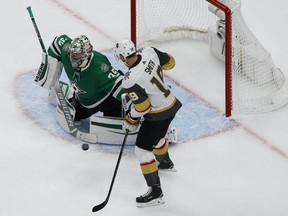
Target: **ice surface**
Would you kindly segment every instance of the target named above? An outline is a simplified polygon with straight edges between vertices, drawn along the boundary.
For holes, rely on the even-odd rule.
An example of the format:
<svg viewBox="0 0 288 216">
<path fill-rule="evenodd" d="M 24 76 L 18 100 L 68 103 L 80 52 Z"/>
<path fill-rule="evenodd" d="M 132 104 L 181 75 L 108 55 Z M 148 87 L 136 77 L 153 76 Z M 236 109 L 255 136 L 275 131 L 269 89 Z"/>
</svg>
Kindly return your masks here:
<svg viewBox="0 0 288 216">
<path fill-rule="evenodd" d="M 172 71 L 167 72 L 167 76 L 178 85 L 171 83 L 175 92 L 185 104 L 175 122 L 181 129 L 179 133 L 181 142 L 170 147 L 170 153 L 178 172 L 174 173 L 160 173 L 166 204 L 161 206 L 143 209 L 138 209 L 135 204 L 135 197 L 145 192 L 147 188 L 132 149 L 125 151 L 108 205 L 98 213 L 91 213 L 92 207 L 104 201 L 106 197 L 118 155 L 118 149 L 110 149 L 106 146 L 93 146 L 87 151 L 83 151 L 79 142 L 53 135 L 52 131 L 62 133 L 53 120 L 53 107 L 45 103 L 45 95 L 31 80 L 41 61 L 41 49 L 26 9 L 30 4 L 46 46 L 50 44 L 57 34 L 66 34 L 72 37 L 85 33 L 93 42 L 94 48 L 102 52 L 109 53 L 117 40 L 129 37 L 129 0 L 86 1 L 66 0 L 37 0 L 21 1 L 11 0 L 2 2 L 0 9 L 1 37 L 1 48 L 0 61 L 2 65 L 0 76 L 1 110 L 0 193 L 0 214 L 4 216 L 55 216 L 114 215 L 189 216 L 250 216 L 286 216 L 288 211 L 288 183 L 287 107 L 277 111 L 235 120 L 228 120 L 223 117 L 224 105 L 224 86 L 223 65 L 210 55 L 206 44 L 184 40 L 154 45 L 158 48 L 175 56 L 177 65 Z M 254 1 L 242 0 L 242 13 L 250 28 L 265 48 L 269 50 L 275 63 L 287 75 L 288 70 L 287 59 L 288 48 L 287 44 L 288 32 L 286 27 L 288 3 L 284 1 Z"/>
</svg>

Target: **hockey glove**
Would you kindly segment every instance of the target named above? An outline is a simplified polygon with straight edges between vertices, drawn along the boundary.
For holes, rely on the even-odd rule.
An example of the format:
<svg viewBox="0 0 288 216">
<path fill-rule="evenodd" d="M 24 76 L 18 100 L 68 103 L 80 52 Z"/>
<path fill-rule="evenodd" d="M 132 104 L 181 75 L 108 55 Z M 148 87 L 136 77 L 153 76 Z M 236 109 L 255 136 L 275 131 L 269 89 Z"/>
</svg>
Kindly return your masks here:
<svg viewBox="0 0 288 216">
<path fill-rule="evenodd" d="M 141 118 L 133 118 L 130 113 L 130 111 L 125 118 L 124 123 L 123 121 L 122 129 L 125 130 L 129 130 L 127 131 L 132 132 L 136 131 L 139 125 L 140 121 Z"/>
<path fill-rule="evenodd" d="M 50 56 L 43 52 L 42 55 L 42 61 L 35 78 L 35 82 L 39 85 L 49 90 L 55 84 L 56 80 L 59 80 L 59 76 L 60 78 L 62 72 L 63 64 L 57 60 L 57 59 Z"/>
</svg>

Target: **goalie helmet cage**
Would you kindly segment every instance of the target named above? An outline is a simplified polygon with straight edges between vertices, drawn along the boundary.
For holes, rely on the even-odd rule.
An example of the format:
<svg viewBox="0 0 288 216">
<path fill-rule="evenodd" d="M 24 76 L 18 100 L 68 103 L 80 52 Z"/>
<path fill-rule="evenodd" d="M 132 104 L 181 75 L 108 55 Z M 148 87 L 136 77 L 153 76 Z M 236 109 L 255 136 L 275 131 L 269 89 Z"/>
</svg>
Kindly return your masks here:
<svg viewBox="0 0 288 216">
<path fill-rule="evenodd" d="M 241 4 L 240 0 L 136 0 L 131 0 L 131 40 L 135 43 L 138 48 L 153 42 L 186 38 L 209 41 L 209 29 L 218 29 L 217 22 L 222 21 L 224 24 L 225 59 L 223 59 L 225 63 L 225 112 L 227 117 L 234 116 L 272 111 L 281 107 L 288 103 L 288 84 L 284 75 L 280 69 L 276 67 L 270 55 L 263 47 L 249 29 L 242 16 L 240 9 Z M 207 9 L 212 5 L 216 8 L 213 13 Z"/>
</svg>

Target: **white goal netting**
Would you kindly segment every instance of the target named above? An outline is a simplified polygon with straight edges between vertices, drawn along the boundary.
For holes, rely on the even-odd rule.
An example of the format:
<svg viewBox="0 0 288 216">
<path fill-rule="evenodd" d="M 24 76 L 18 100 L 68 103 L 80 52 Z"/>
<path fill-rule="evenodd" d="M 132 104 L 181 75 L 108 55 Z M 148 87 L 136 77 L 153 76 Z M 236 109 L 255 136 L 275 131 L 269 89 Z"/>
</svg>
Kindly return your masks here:
<svg viewBox="0 0 288 216">
<path fill-rule="evenodd" d="M 288 84 L 286 79 L 280 69 L 276 67 L 270 55 L 263 47 L 249 29 L 244 20 L 240 10 L 240 0 L 211 0 L 211 2 L 219 2 L 228 7 L 232 13 L 231 38 L 232 44 L 225 43 L 226 31 L 225 26 L 220 32 L 224 34 L 221 43 L 231 48 L 231 68 L 226 68 L 231 74 L 230 84 L 232 93 L 226 92 L 226 94 L 231 94 L 230 101 L 230 112 L 234 115 L 267 112 L 278 108 L 288 103 Z M 211 4 L 205 0 L 136 0 L 136 29 L 131 29 L 136 32 L 137 46 L 140 47 L 153 42 L 187 38 L 207 41 L 207 43 L 211 43 L 211 32 L 219 33 L 219 24 L 220 18 L 225 25 L 225 20 L 209 11 L 208 8 Z M 226 56 L 224 51 L 223 56 Z"/>
</svg>

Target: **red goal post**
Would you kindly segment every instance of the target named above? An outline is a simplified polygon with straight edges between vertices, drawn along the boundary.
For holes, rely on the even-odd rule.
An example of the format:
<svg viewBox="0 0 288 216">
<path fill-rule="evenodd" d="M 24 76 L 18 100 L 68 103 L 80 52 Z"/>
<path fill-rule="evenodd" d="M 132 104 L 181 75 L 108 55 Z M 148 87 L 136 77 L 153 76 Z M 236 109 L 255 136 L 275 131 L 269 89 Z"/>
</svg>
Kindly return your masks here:
<svg viewBox="0 0 288 216">
<path fill-rule="evenodd" d="M 275 66 L 270 55 L 262 46 L 251 32 L 245 22 L 240 11 L 241 5 L 240 0 L 135 0 L 131 0 L 131 40 L 139 47 L 143 46 L 150 42 L 153 42 L 186 38 L 206 40 L 209 44 L 211 53 L 221 60 L 225 63 L 225 113 L 227 117 L 271 111 L 280 108 L 288 103 L 288 87 L 287 80 L 280 69 Z M 214 44 L 222 44 L 225 51 L 219 54 Z"/>
</svg>

